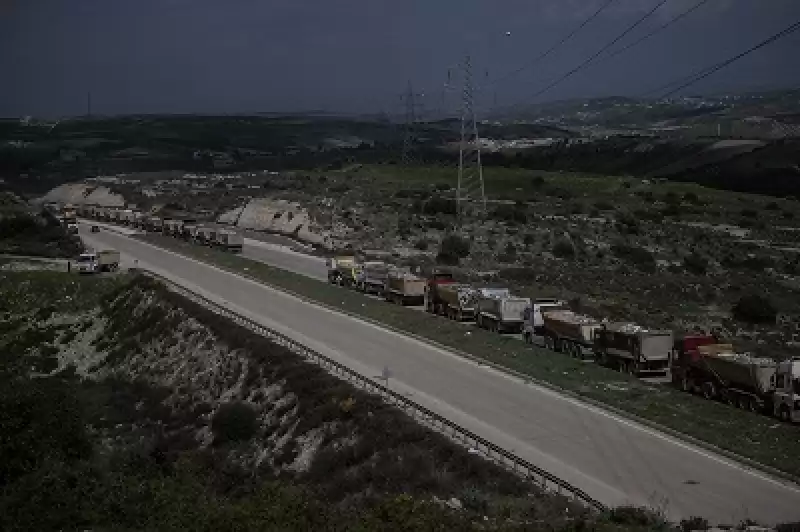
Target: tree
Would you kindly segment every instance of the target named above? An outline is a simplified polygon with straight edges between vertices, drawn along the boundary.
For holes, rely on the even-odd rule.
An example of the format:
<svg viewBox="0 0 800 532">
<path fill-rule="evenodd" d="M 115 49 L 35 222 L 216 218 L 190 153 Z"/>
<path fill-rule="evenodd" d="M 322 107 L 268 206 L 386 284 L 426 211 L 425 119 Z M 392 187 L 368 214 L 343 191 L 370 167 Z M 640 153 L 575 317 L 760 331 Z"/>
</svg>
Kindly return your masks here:
<svg viewBox="0 0 800 532">
<path fill-rule="evenodd" d="M 255 435 L 257 428 L 257 418 L 256 413 L 252 407 L 248 404 L 240 402 L 233 402 L 222 405 L 215 413 L 212 419 L 211 428 L 214 438 L 215 443 L 220 443 L 242 441 L 248 440 Z"/>
<path fill-rule="evenodd" d="M 643 248 L 622 243 L 612 245 L 611 249 L 614 254 L 619 258 L 626 260 L 634 265 L 641 270 L 650 273 L 655 272 L 656 268 L 656 264 L 654 256 L 650 252 Z"/>
<path fill-rule="evenodd" d="M 708 259 L 694 252 L 684 258 L 683 264 L 687 271 L 698 275 L 702 275 L 706 274 L 708 267 Z"/>
<path fill-rule="evenodd" d="M 498 256 L 498 260 L 503 263 L 512 263 L 516 262 L 517 258 L 517 251 L 516 247 L 511 241 L 506 244 L 505 250 Z"/>
<path fill-rule="evenodd" d="M 757 294 L 750 294 L 741 297 L 737 303 L 732 307 L 732 314 L 737 320 L 753 324 L 774 324 L 777 316 L 777 312 L 770 300 L 764 296 Z"/>
<path fill-rule="evenodd" d="M 468 241 L 454 234 L 449 234 L 441 242 L 439 251 L 437 257 L 437 261 L 444 264 L 453 265 L 457 265 L 461 259 L 469 256 L 470 250 L 470 246 Z"/>
<path fill-rule="evenodd" d="M 556 257 L 565 258 L 570 258 L 574 257 L 576 252 L 575 247 L 572 241 L 565 237 L 559 237 L 554 244 L 552 252 Z"/>
</svg>

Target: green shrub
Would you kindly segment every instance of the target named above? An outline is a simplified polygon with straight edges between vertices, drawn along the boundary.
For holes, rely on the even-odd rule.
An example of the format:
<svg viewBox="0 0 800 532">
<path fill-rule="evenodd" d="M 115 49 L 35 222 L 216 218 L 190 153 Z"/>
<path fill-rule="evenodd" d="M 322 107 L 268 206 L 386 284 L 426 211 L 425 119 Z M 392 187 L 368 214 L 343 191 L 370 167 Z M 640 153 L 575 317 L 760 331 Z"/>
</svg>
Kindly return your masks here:
<svg viewBox="0 0 800 532">
<path fill-rule="evenodd" d="M 445 237 L 441 243 L 437 257 L 437 261 L 443 264 L 452 265 L 457 265 L 461 259 L 469 256 L 470 250 L 469 241 L 457 235 L 452 234 Z"/>
<path fill-rule="evenodd" d="M 656 269 L 655 257 L 650 252 L 643 248 L 623 243 L 613 244 L 611 248 L 614 255 L 629 262 L 643 271 L 653 273 Z"/>
<path fill-rule="evenodd" d="M 741 297 L 737 303 L 733 306 L 732 311 L 733 315 L 737 320 L 753 324 L 774 324 L 777 316 L 777 311 L 769 299 L 759 294 L 749 294 Z"/>
<path fill-rule="evenodd" d="M 556 257 L 565 258 L 570 258 L 574 257 L 576 252 L 575 247 L 572 241 L 564 237 L 560 237 L 554 244 L 552 252 Z"/>
<path fill-rule="evenodd" d="M 708 269 L 708 259 L 694 252 L 684 258 L 683 264 L 686 270 L 697 275 L 705 275 Z"/>
<path fill-rule="evenodd" d="M 257 418 L 255 410 L 249 405 L 241 402 L 234 402 L 222 405 L 213 416 L 211 427 L 215 443 L 221 443 L 243 441 L 251 439 L 255 434 L 257 430 Z"/>
</svg>

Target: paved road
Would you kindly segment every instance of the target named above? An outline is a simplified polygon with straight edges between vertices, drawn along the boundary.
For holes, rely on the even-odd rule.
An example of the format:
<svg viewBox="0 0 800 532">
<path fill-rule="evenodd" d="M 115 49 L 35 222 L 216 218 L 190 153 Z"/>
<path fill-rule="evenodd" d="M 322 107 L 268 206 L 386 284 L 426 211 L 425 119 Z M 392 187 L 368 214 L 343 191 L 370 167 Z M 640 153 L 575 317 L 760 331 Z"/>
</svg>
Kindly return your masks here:
<svg viewBox="0 0 800 532">
<path fill-rule="evenodd" d="M 245 238 L 242 255 L 247 258 L 266 263 L 273 266 L 291 271 L 320 280 L 327 280 L 327 268 L 324 259 L 294 251 L 285 246 L 258 241 L 253 239 Z"/>
<path fill-rule="evenodd" d="M 701 515 L 716 523 L 731 523 L 748 517 L 766 523 L 800 520 L 800 488 L 765 476 L 671 438 L 541 388 L 525 384 L 498 371 L 483 367 L 415 340 L 305 302 L 212 267 L 109 231 L 91 235 L 83 226 L 80 231 L 91 246 L 119 248 L 126 263 L 137 257 L 140 267 L 149 268 L 284 333 L 366 375 L 379 375 L 386 365 L 392 370 L 391 387 L 467 428 L 589 492 L 593 496 L 610 505 L 630 503 L 660 507 L 673 519 Z"/>
</svg>

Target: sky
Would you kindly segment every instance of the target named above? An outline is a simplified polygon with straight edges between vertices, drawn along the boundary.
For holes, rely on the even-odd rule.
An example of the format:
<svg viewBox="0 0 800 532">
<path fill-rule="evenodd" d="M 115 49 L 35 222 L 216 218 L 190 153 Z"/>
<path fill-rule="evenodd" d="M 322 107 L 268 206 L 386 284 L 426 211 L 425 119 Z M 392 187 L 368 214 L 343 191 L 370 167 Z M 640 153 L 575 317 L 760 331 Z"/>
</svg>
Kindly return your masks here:
<svg viewBox="0 0 800 532">
<path fill-rule="evenodd" d="M 659 3 L 666 2 L 610 51 L 637 39 L 695 4 L 700 0 L 616 0 L 565 44 L 537 63 L 532 60 L 575 28 L 608 0 L 224 0 L 0 0 L 0 116 L 68 116 L 86 114 L 89 91 L 94 114 L 286 112 L 316 110 L 347 113 L 404 113 L 403 94 L 411 82 L 419 115 L 456 110 L 460 104 L 463 57 L 470 55 L 478 109 L 581 97 L 637 96 L 742 52 L 800 19 L 800 0 L 709 0 L 690 15 L 621 55 L 594 63 L 541 95 L 537 93 L 607 44 Z M 800 86 L 800 34 L 799 30 L 690 88 L 688 94 Z"/>
</svg>

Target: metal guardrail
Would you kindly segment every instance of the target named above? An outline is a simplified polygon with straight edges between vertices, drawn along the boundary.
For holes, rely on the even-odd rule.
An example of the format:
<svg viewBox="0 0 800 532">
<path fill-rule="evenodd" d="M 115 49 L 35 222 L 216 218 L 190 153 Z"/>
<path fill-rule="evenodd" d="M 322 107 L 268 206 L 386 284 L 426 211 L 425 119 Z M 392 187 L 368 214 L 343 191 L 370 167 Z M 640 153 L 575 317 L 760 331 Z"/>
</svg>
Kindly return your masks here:
<svg viewBox="0 0 800 532">
<path fill-rule="evenodd" d="M 487 458 L 516 473 L 542 489 L 559 494 L 586 505 L 593 510 L 602 511 L 609 510 L 606 506 L 578 488 L 531 463 L 494 444 L 406 397 L 322 354 L 305 346 L 283 334 L 260 324 L 229 309 L 159 274 L 146 270 L 137 269 L 137 271 L 158 280 L 189 299 L 202 305 L 216 313 L 229 318 L 235 322 L 297 353 L 327 370 L 345 379 L 352 384 L 368 392 L 377 394 L 410 415 L 414 420 L 442 433 L 455 441 L 478 451 Z"/>
</svg>

